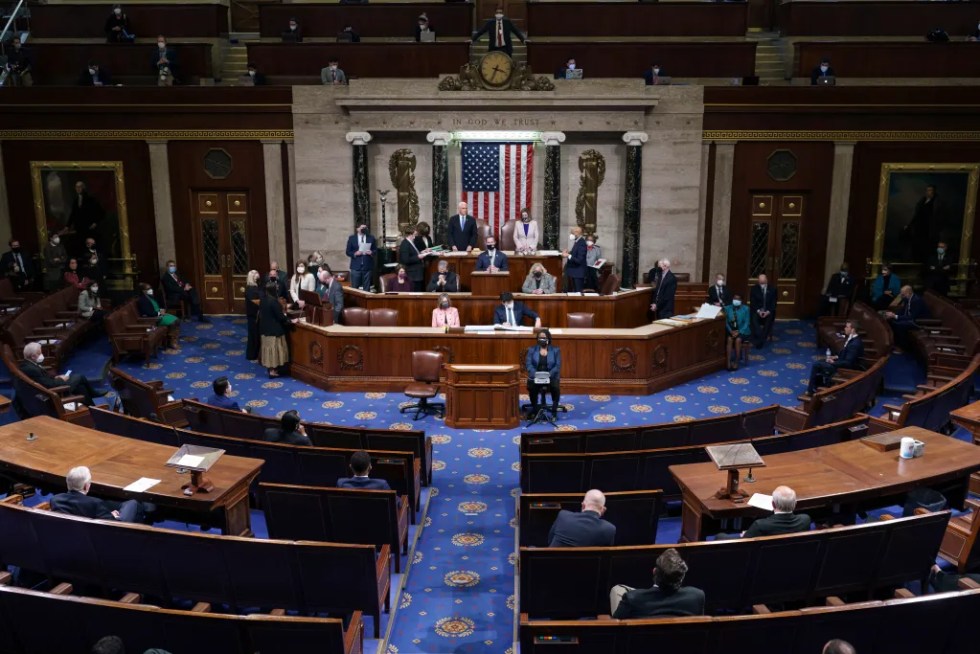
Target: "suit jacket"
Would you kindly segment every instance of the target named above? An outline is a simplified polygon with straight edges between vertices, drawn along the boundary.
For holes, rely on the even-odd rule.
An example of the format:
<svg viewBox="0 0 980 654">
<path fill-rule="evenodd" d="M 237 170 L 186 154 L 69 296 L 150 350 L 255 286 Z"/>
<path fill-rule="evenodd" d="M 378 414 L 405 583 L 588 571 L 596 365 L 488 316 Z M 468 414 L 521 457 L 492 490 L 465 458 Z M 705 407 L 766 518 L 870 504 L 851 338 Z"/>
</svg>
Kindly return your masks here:
<svg viewBox="0 0 980 654">
<path fill-rule="evenodd" d="M 737 307 L 732 304 L 728 304 L 723 307 L 726 320 L 726 330 L 730 335 L 736 332 L 745 338 L 751 336 L 750 315 L 748 307 L 743 304 Z"/>
<path fill-rule="evenodd" d="M 22 263 L 21 270 L 28 279 L 34 279 L 34 269 L 32 257 L 22 249 L 20 253 L 20 258 Z M 6 251 L 0 258 L 0 270 L 6 272 L 16 261 L 13 251 Z"/>
<path fill-rule="evenodd" d="M 169 63 L 165 64 L 170 71 L 171 75 L 176 75 L 177 54 L 175 49 L 167 46 L 162 52 L 155 44 L 153 47 L 154 53 L 152 57 L 152 71 L 157 75 L 161 68 L 160 59 L 165 58 Z"/>
<path fill-rule="evenodd" d="M 843 278 L 839 272 L 835 272 L 830 278 L 827 285 L 825 294 L 830 297 L 845 297 L 850 298 L 854 288 L 854 280 L 849 274 Z"/>
<path fill-rule="evenodd" d="M 560 381 L 561 355 L 558 346 L 549 345 L 546 357 L 547 370 L 552 380 L 556 382 Z M 528 349 L 525 361 L 525 367 L 528 373 L 529 378 L 533 380 L 535 372 L 537 372 L 541 358 L 539 345 L 534 345 Z"/>
<path fill-rule="evenodd" d="M 836 362 L 837 367 L 842 368 L 860 370 L 863 366 L 861 360 L 864 355 L 864 347 L 861 337 L 856 335 L 849 340 L 838 354 Z"/>
<path fill-rule="evenodd" d="M 303 43 L 302 28 L 298 24 L 295 30 L 285 29 L 281 34 L 281 38 L 283 42 Z"/>
<path fill-rule="evenodd" d="M 806 514 L 782 513 L 775 514 L 755 521 L 745 532 L 743 537 L 748 538 L 762 536 L 768 536 L 801 532 L 809 530 L 811 522 L 810 516 Z"/>
<path fill-rule="evenodd" d="M 654 85 L 656 80 L 655 79 L 652 68 L 648 68 L 643 72 L 643 76 L 646 85 Z M 663 68 L 661 68 L 656 78 L 663 78 L 668 77 Z"/>
<path fill-rule="evenodd" d="M 295 445 L 301 445 L 310 446 L 312 444 L 309 438 L 297 432 L 285 433 L 276 427 L 269 427 L 264 432 L 263 440 L 267 442 L 274 442 Z"/>
<path fill-rule="evenodd" d="M 424 264 L 414 243 L 411 238 L 404 238 L 399 246 L 399 262 L 405 267 L 407 278 L 413 282 L 422 282 L 424 278 Z"/>
<path fill-rule="evenodd" d="M 97 77 L 103 86 L 110 86 L 112 83 L 111 76 L 108 70 L 104 67 L 100 66 L 97 72 Z M 94 79 L 86 67 L 82 72 L 79 78 L 79 86 L 95 86 Z"/>
<path fill-rule="evenodd" d="M 460 251 L 465 251 L 467 247 L 476 247 L 477 243 L 477 226 L 474 218 L 466 214 L 463 228 L 460 225 L 460 216 L 457 214 L 450 217 L 448 228 L 448 245 L 451 249 L 454 245 Z"/>
<path fill-rule="evenodd" d="M 759 310 L 764 310 L 769 311 L 775 317 L 777 298 L 777 289 L 773 284 L 768 284 L 764 295 L 761 285 L 755 284 L 750 291 L 750 307 L 753 313 Z"/>
<path fill-rule="evenodd" d="M 657 317 L 668 317 L 674 315 L 674 302 L 677 285 L 676 277 L 669 269 L 664 273 L 660 282 L 657 287 L 653 292 L 653 301 L 656 305 Z"/>
<path fill-rule="evenodd" d="M 590 511 L 573 512 L 561 509 L 549 532 L 549 547 L 601 547 L 614 545 L 616 530 L 616 526 L 601 518 L 596 512 Z"/>
<path fill-rule="evenodd" d="M 953 274 L 956 264 L 954 257 L 947 251 L 941 261 L 936 253 L 930 256 L 926 263 L 926 276 L 934 278 L 947 279 Z"/>
<path fill-rule="evenodd" d="M 898 296 L 901 288 L 901 282 L 898 276 L 893 273 L 890 274 L 886 286 L 885 278 L 880 273 L 872 283 L 871 292 L 871 297 L 874 302 L 882 297 L 886 291 L 891 291 L 893 298 Z"/>
<path fill-rule="evenodd" d="M 71 491 L 55 495 L 50 500 L 51 511 L 93 519 L 110 520 L 117 520 L 108 505 L 103 500 L 89 496 L 77 491 Z"/>
<path fill-rule="evenodd" d="M 522 286 L 522 292 L 530 294 L 539 288 L 542 289 L 543 294 L 552 294 L 556 292 L 556 280 L 554 276 L 546 272 L 542 276 L 540 280 L 536 279 L 531 273 L 528 274 Z"/>
<path fill-rule="evenodd" d="M 288 276 L 281 270 L 279 270 L 276 277 L 276 282 L 278 290 L 277 293 L 278 296 L 287 300 L 291 299 L 288 292 Z M 261 279 L 260 285 L 264 292 L 264 288 L 271 278 L 267 275 Z"/>
<path fill-rule="evenodd" d="M 180 278 L 179 274 L 175 273 L 164 272 L 161 278 L 164 288 L 168 305 L 178 303 L 184 292 L 183 284 L 189 283 Z"/>
<path fill-rule="evenodd" d="M 449 293 L 454 292 L 459 292 L 459 279 L 455 272 L 447 271 L 445 275 L 445 283 L 440 287 L 438 283 L 439 276 L 438 272 L 431 277 L 426 290 L 429 292 L 445 292 Z"/>
<path fill-rule="evenodd" d="M 820 77 L 835 77 L 835 72 L 832 67 L 828 67 L 828 70 L 825 72 L 821 71 L 820 67 L 818 66 L 812 70 L 811 75 L 811 85 L 817 85 L 817 82 Z"/>
<path fill-rule="evenodd" d="M 18 366 L 21 371 L 34 382 L 46 388 L 53 388 L 61 386 L 65 386 L 69 383 L 58 379 L 50 372 L 36 363 L 29 360 L 25 359 L 19 362 Z"/>
<path fill-rule="evenodd" d="M 708 296 L 707 303 L 714 305 L 719 303 L 723 306 L 727 306 L 731 304 L 732 299 L 732 295 L 727 286 L 721 287 L 721 291 L 719 295 L 718 285 L 711 285 L 708 290 Z"/>
<path fill-rule="evenodd" d="M 334 279 L 328 287 L 324 287 L 321 293 L 322 300 L 329 303 L 333 308 L 334 318 L 334 322 L 339 324 L 342 311 L 344 307 L 344 299 L 342 285 Z"/>
<path fill-rule="evenodd" d="M 519 252 L 523 251 L 536 250 L 538 245 L 539 237 L 537 222 L 531 219 L 527 224 L 528 228 L 527 234 L 525 234 L 523 221 L 518 221 L 514 227 L 513 234 L 515 250 Z"/>
<path fill-rule="evenodd" d="M 332 85 L 335 81 L 339 84 L 347 84 L 347 77 L 343 70 L 338 67 L 334 72 L 328 66 L 321 69 L 321 82 L 325 85 Z"/>
<path fill-rule="evenodd" d="M 148 296 L 141 292 L 137 301 L 137 311 L 141 317 L 158 317 L 158 309 L 155 309 L 153 303 Z"/>
<path fill-rule="evenodd" d="M 207 401 L 208 405 L 229 410 L 240 411 L 241 409 L 237 401 L 225 396 L 220 396 L 213 394 Z"/>
<path fill-rule="evenodd" d="M 483 251 L 477 258 L 475 269 L 477 271 L 487 271 L 491 264 L 491 257 L 488 251 Z M 507 256 L 497 248 L 494 253 L 493 262 L 496 267 L 502 271 L 508 270 L 508 263 Z"/>
<path fill-rule="evenodd" d="M 433 309 L 431 326 L 434 328 L 455 327 L 461 326 L 457 307 L 452 307 L 444 311 L 439 308 Z"/>
<path fill-rule="evenodd" d="M 359 248 L 359 237 L 356 233 L 349 236 L 346 247 L 346 256 L 350 258 L 350 270 L 363 272 L 372 271 L 374 263 L 373 258 L 377 250 L 376 240 L 374 236 L 369 234 L 365 235 L 366 242 L 370 245 L 370 255 L 354 256 Z"/>
<path fill-rule="evenodd" d="M 472 38 L 473 42 L 477 41 L 483 34 L 487 33 L 491 36 L 489 45 L 491 49 L 497 49 L 504 48 L 509 50 L 512 49 L 512 43 L 511 34 L 516 35 L 521 42 L 526 42 L 526 36 L 518 29 L 514 25 L 507 17 L 502 17 L 502 28 L 504 39 L 504 43 L 497 43 L 496 18 L 489 19 L 484 25 Z"/>
<path fill-rule="evenodd" d="M 278 300 L 265 295 L 260 301 L 259 312 L 259 328 L 261 336 L 284 336 L 291 325 Z"/>
<path fill-rule="evenodd" d="M 364 489 L 373 490 L 392 490 L 386 480 L 367 477 L 349 477 L 347 478 L 338 478 L 336 486 L 342 488 Z"/>
<path fill-rule="evenodd" d="M 254 76 L 250 75 L 247 73 L 241 76 L 241 82 L 248 87 L 248 85 L 257 86 L 266 85 L 266 76 L 257 70 Z"/>
<path fill-rule="evenodd" d="M 919 296 L 914 294 L 907 299 L 903 299 L 894 312 L 897 316 L 895 320 L 899 323 L 904 324 L 913 325 L 918 319 L 928 317 L 928 310 L 923 299 Z"/>
<path fill-rule="evenodd" d="M 664 592 L 657 585 L 647 589 L 635 589 L 628 592 L 624 595 L 615 613 L 612 617 L 617 619 L 638 618 L 661 616 L 695 616 L 704 614 L 705 596 L 702 590 L 688 586 L 682 587 L 671 593 Z"/>
<path fill-rule="evenodd" d="M 528 308 L 522 303 L 515 301 L 513 308 L 514 318 L 518 326 L 521 325 L 525 317 L 529 318 L 534 321 L 538 320 L 539 316 L 536 312 Z M 502 304 L 495 307 L 494 314 L 493 324 L 507 324 L 507 310 Z"/>
<path fill-rule="evenodd" d="M 565 268 L 565 274 L 571 279 L 584 279 L 587 262 L 587 247 L 584 238 L 579 237 L 574 243 L 570 251 Z"/>
</svg>

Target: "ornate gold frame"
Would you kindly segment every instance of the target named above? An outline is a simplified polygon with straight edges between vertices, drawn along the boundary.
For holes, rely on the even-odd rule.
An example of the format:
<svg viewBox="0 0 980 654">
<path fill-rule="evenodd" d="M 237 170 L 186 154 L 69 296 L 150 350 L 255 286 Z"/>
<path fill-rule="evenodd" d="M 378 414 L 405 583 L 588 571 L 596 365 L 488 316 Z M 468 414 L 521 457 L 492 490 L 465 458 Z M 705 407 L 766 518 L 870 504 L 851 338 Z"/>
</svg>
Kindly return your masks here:
<svg viewBox="0 0 980 654">
<path fill-rule="evenodd" d="M 892 173 L 900 172 L 923 173 L 933 172 L 944 173 L 967 173 L 968 177 L 961 237 L 959 248 L 959 262 L 957 279 L 964 280 L 970 263 L 974 220 L 977 200 L 978 184 L 980 180 L 980 164 L 960 163 L 882 163 L 879 181 L 879 189 L 876 214 L 876 222 L 871 275 L 876 277 L 882 262 L 888 206 L 888 195 Z"/>
<path fill-rule="evenodd" d="M 42 182 L 42 174 L 47 171 L 56 170 L 89 171 L 112 171 L 115 183 L 120 249 L 119 259 L 122 263 L 122 274 L 128 279 L 134 275 L 134 258 L 131 250 L 123 162 L 119 161 L 30 161 L 30 168 L 35 217 L 38 234 L 38 243 L 44 244 L 48 241 L 46 212 Z"/>
</svg>

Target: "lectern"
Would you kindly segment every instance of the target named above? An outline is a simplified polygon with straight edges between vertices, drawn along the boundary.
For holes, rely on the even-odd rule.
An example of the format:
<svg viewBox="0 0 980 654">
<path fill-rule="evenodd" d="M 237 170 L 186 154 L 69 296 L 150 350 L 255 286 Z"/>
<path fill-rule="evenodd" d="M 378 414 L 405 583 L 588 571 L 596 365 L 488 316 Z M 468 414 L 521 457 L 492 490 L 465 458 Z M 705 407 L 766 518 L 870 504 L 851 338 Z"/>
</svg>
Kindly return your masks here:
<svg viewBox="0 0 980 654">
<path fill-rule="evenodd" d="M 705 448 L 709 456 L 719 469 L 727 471 L 727 485 L 715 493 L 716 499 L 729 499 L 737 503 L 743 501 L 747 495 L 739 487 L 739 470 L 745 468 L 750 469 L 756 467 L 764 467 L 764 463 L 751 443 L 739 443 L 730 445 L 709 446 Z M 750 482 L 755 480 L 747 478 Z"/>
<path fill-rule="evenodd" d="M 510 287 L 510 273 L 506 271 L 493 273 L 483 271 L 470 273 L 470 289 L 473 296 L 489 296 L 498 297 L 501 293 L 515 290 Z"/>
<path fill-rule="evenodd" d="M 518 408 L 520 367 L 516 365 L 477 365 L 447 364 L 446 399 L 446 411 L 445 422 L 447 426 L 455 428 L 484 429 L 510 429 L 518 426 L 520 422 Z"/>
</svg>

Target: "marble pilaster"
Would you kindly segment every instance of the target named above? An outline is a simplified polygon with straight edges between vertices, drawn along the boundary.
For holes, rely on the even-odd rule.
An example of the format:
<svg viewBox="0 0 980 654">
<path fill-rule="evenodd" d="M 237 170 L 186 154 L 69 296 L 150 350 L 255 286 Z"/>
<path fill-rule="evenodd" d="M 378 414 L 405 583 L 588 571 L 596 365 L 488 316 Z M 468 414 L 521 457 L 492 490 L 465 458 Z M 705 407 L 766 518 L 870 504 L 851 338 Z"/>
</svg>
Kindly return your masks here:
<svg viewBox="0 0 980 654">
<path fill-rule="evenodd" d="M 304 253 L 300 248 L 300 242 L 298 224 L 297 196 L 295 150 L 294 142 L 290 141 L 286 143 L 287 153 L 287 167 L 289 182 L 289 201 L 290 214 L 287 218 L 289 219 L 291 225 L 292 243 L 289 244 L 293 255 L 293 260 L 296 261 L 301 258 L 305 259 Z"/>
<path fill-rule="evenodd" d="M 432 219 L 433 241 L 437 244 L 445 244 L 448 239 L 449 193 L 449 142 L 452 135 L 448 132 L 429 132 L 426 137 L 428 142 L 432 143 Z"/>
<path fill-rule="evenodd" d="M 833 271 L 837 271 L 844 258 L 853 165 L 855 141 L 836 141 L 834 145 L 834 162 L 833 166 L 825 266 L 822 279 L 827 279 Z"/>
<path fill-rule="evenodd" d="M 734 167 L 735 141 L 715 141 L 715 160 L 712 209 L 710 274 L 721 272 L 727 273 L 729 240 L 731 223 L 732 190 Z"/>
<path fill-rule="evenodd" d="M 161 268 L 163 263 L 171 259 L 176 260 L 175 236 L 173 222 L 171 187 L 169 169 L 168 142 L 164 140 L 148 140 L 147 144 L 149 153 L 151 181 L 157 249 L 157 262 L 152 263 L 156 268 Z M 140 262 L 143 267 L 149 267 L 151 262 Z"/>
<path fill-rule="evenodd" d="M 621 285 L 625 288 L 633 288 L 638 280 L 640 245 L 640 219 L 642 176 L 642 146 L 649 138 L 646 132 L 626 132 L 621 139 L 627 144 L 624 205 L 622 237 Z"/>
<path fill-rule="evenodd" d="M 291 266 L 287 249 L 289 245 L 286 241 L 284 225 L 286 220 L 284 202 L 284 186 L 281 150 L 282 144 L 280 140 L 262 140 L 266 203 L 266 208 L 270 261 L 277 261 L 283 270 L 289 270 Z"/>
<path fill-rule="evenodd" d="M 367 132 L 348 132 L 346 136 L 347 142 L 352 144 L 353 183 L 352 184 L 354 216 L 352 228 L 362 224 L 370 224 L 370 211 L 371 201 L 368 171 L 369 167 L 367 145 L 372 138 L 371 134 Z"/>
<path fill-rule="evenodd" d="M 698 232 L 700 236 L 697 240 L 696 249 L 696 259 L 699 263 L 697 269 L 691 271 L 691 281 L 705 281 L 704 274 L 712 275 L 711 271 L 704 273 L 705 266 L 709 263 L 708 258 L 709 252 L 706 251 L 705 242 L 709 227 L 707 220 L 709 191 L 708 184 L 709 176 L 710 142 L 703 142 L 701 149 L 700 184 L 698 222 Z"/>
<path fill-rule="evenodd" d="M 543 205 L 542 238 L 542 248 L 548 250 L 560 250 L 559 237 L 561 218 L 561 151 L 560 144 L 565 141 L 565 134 L 561 132 L 542 132 L 541 137 L 545 144 L 544 197 Z"/>
</svg>

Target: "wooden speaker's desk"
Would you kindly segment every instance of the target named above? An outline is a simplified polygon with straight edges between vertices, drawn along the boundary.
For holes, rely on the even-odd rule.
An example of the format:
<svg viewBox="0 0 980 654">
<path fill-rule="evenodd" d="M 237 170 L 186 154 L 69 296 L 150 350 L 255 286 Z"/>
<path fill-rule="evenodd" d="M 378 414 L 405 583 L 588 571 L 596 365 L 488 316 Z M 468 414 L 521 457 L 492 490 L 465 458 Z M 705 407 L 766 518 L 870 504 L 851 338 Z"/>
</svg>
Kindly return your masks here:
<svg viewBox="0 0 980 654">
<path fill-rule="evenodd" d="M 755 483 L 741 485 L 744 492 L 770 495 L 778 485 L 788 485 L 796 491 L 798 511 L 837 505 L 856 506 L 866 501 L 898 496 L 916 487 L 943 487 L 951 504 L 962 505 L 970 474 L 980 468 L 980 448 L 960 440 L 916 427 L 907 427 L 890 433 L 897 436 L 909 436 L 926 443 L 924 456 L 913 459 L 900 459 L 898 450 L 879 451 L 857 440 L 765 457 L 765 467 L 754 469 Z M 683 500 L 681 542 L 699 541 L 709 534 L 718 532 L 721 521 L 742 517 L 762 517 L 766 513 L 743 502 L 718 499 L 713 495 L 725 484 L 726 472 L 718 470 L 713 462 L 675 466 L 668 468 L 681 488 Z"/>
<path fill-rule="evenodd" d="M 520 366 L 515 364 L 507 365 L 470 365 L 448 364 L 446 368 L 446 425 L 455 428 L 482 429 L 508 429 L 517 427 L 520 422 L 518 407 L 520 388 Z"/>
<path fill-rule="evenodd" d="M 556 278 L 556 290 L 561 290 L 562 268 L 563 260 L 560 253 L 548 254 L 542 253 L 525 255 L 521 255 L 511 252 L 503 252 L 507 256 L 512 288 L 506 289 L 515 292 L 520 290 L 532 266 L 537 263 L 541 263 L 549 273 Z M 425 283 L 428 284 L 429 279 L 436 274 L 439 261 L 446 260 L 449 266 L 459 277 L 462 290 L 471 290 L 471 276 L 475 268 L 479 252 L 472 252 L 468 254 L 448 254 L 441 256 L 426 257 Z"/>
<path fill-rule="evenodd" d="M 292 374 L 303 381 L 330 391 L 378 391 L 401 392 L 412 380 L 411 353 L 416 350 L 443 351 L 446 364 L 505 364 L 523 365 L 526 352 L 535 343 L 533 333 L 451 333 L 431 327 L 357 327 L 337 326 L 321 327 L 300 323 L 291 333 Z M 553 329 L 554 344 L 562 350 L 561 388 L 564 393 L 649 394 L 724 368 L 724 322 L 720 319 L 666 324 L 656 323 L 630 329 Z"/>
<path fill-rule="evenodd" d="M 62 492 L 66 487 L 65 476 L 70 468 L 84 465 L 90 469 L 93 477 L 91 495 L 116 500 L 139 499 L 153 502 L 169 513 L 195 523 L 220 525 L 224 534 L 251 536 L 248 497 L 249 484 L 259 475 L 263 460 L 223 455 L 207 474 L 216 487 L 212 492 L 184 496 L 181 486 L 190 480 L 190 474 L 178 474 L 175 468 L 164 465 L 175 451 L 172 447 L 104 433 L 48 417 L 41 416 L 0 427 L 0 470 L 13 478 Z M 160 483 L 142 493 L 131 493 L 123 488 L 142 477 L 161 479 Z M 34 432 L 36 440 L 27 440 L 28 434 Z"/>
<path fill-rule="evenodd" d="M 978 401 L 957 409 L 949 414 L 952 421 L 970 432 L 975 445 L 980 445 L 980 401 Z M 976 473 L 971 475 L 970 486 L 970 491 L 974 493 L 980 493 L 980 474 Z"/>
<path fill-rule="evenodd" d="M 502 293 L 515 290 L 511 275 L 509 271 L 502 271 L 493 273 L 485 271 L 474 271 L 470 277 L 470 284 L 473 295 L 480 296 L 486 296 L 499 298 Z"/>
</svg>

